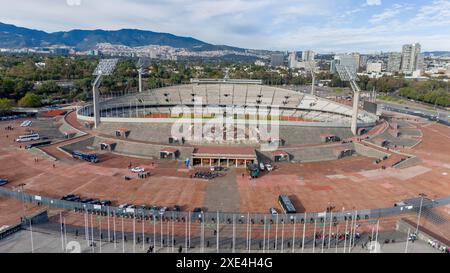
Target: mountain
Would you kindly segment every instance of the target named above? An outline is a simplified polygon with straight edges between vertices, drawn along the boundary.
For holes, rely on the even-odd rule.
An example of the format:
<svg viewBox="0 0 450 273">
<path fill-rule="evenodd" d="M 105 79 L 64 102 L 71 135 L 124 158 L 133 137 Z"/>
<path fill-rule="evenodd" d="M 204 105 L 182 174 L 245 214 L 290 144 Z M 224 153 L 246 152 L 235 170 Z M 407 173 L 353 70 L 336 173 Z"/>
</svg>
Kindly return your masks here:
<svg viewBox="0 0 450 273">
<path fill-rule="evenodd" d="M 0 48 L 18 48 L 45 47 L 53 45 L 62 45 L 76 48 L 78 50 L 87 50 L 94 49 L 97 43 L 106 43 L 129 46 L 132 47 L 152 45 L 170 46 L 177 48 L 186 48 L 194 51 L 227 50 L 245 51 L 243 49 L 234 47 L 219 45 L 213 45 L 196 39 L 191 37 L 182 37 L 167 33 L 162 33 L 132 29 L 124 29 L 112 31 L 100 30 L 73 30 L 66 32 L 59 32 L 49 33 L 42 31 L 29 29 L 8 24 L 0 23 Z"/>
<path fill-rule="evenodd" d="M 428 57 L 429 56 L 433 56 L 446 57 L 450 57 L 450 51 L 432 51 L 430 52 L 424 52 L 423 54 Z"/>
</svg>

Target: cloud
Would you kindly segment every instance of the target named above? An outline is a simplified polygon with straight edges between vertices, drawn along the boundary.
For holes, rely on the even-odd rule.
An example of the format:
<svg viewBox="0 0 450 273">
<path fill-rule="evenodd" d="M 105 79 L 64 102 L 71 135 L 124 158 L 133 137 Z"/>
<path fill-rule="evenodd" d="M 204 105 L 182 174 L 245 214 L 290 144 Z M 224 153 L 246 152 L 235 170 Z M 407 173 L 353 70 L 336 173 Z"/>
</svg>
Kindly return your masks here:
<svg viewBox="0 0 450 273">
<path fill-rule="evenodd" d="M 416 16 L 412 20 L 412 24 L 428 27 L 446 26 L 448 30 L 450 27 L 450 0 L 436 0 L 431 3 L 424 5 L 420 8 Z"/>
<path fill-rule="evenodd" d="M 368 6 L 380 6 L 382 3 L 382 1 L 380 0 L 367 0 L 366 3 Z"/>
<path fill-rule="evenodd" d="M 229 45 L 248 48 L 288 50 L 300 50 L 308 48 L 320 51 L 354 51 L 395 50 L 400 48 L 403 43 L 420 42 L 428 49 L 450 50 L 450 38 L 445 29 L 450 28 L 450 0 L 425 0 L 418 2 L 386 5 L 387 1 L 375 0 L 226 0 L 66 0 L 41 0 L 37 1 L 25 0 L 20 1 L 0 0 L 0 21 L 30 28 L 44 30 L 49 32 L 76 29 L 108 29 L 135 28 L 192 37 L 211 43 Z"/>
<path fill-rule="evenodd" d="M 391 7 L 391 8 L 386 9 L 381 13 L 373 15 L 371 19 L 369 21 L 372 23 L 380 23 L 384 21 L 395 17 L 401 13 L 403 9 L 403 6 L 398 4 L 396 4 Z"/>
</svg>

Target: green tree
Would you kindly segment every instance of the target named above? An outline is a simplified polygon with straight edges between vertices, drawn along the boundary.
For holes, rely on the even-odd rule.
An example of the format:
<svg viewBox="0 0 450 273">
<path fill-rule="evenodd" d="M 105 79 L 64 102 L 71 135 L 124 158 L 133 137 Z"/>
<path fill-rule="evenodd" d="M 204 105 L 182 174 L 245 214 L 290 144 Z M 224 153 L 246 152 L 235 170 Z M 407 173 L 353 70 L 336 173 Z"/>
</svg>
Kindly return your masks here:
<svg viewBox="0 0 450 273">
<path fill-rule="evenodd" d="M 48 95 L 57 93 L 61 92 L 61 87 L 57 85 L 54 81 L 47 81 L 49 82 L 45 82 L 38 86 L 36 90 L 36 93 L 40 95 Z"/>
<path fill-rule="evenodd" d="M 37 107 L 41 106 L 41 100 L 40 96 L 30 92 L 28 92 L 23 98 L 19 100 L 19 103 L 18 103 L 20 107 Z"/>
<path fill-rule="evenodd" d="M 12 105 L 11 100 L 10 100 L 6 98 L 0 98 L 0 114 L 4 114 L 10 112 L 12 109 Z"/>
</svg>

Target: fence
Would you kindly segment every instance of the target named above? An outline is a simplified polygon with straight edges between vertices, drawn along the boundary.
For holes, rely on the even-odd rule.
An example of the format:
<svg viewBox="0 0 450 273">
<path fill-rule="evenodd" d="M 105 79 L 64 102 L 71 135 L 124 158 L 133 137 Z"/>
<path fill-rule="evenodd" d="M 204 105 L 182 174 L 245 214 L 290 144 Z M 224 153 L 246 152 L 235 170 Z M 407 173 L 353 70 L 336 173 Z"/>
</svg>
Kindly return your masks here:
<svg viewBox="0 0 450 273">
<path fill-rule="evenodd" d="M 108 207 L 72 202 L 0 188 L 0 195 L 56 209 L 58 213 L 53 212 L 48 223 L 40 224 L 32 229 L 42 228 L 76 236 L 86 241 L 86 248 L 90 249 L 95 242 L 113 245 L 131 243 L 134 251 L 144 251 L 150 246 L 170 252 L 180 248 L 184 251 L 243 252 L 257 251 L 266 252 L 278 251 L 283 252 L 331 252 L 354 251 L 357 246 L 365 247 L 372 242 L 406 241 L 407 237 L 392 230 L 399 218 L 407 218 L 429 228 L 432 224 L 439 229 L 448 229 L 448 219 L 436 212 L 440 207 L 450 203 L 450 197 L 440 199 L 425 205 L 421 209 L 417 206 L 410 206 L 342 212 L 305 213 L 301 214 L 283 215 L 206 212 L 200 213 L 169 211 L 163 214 L 156 211 L 137 209 L 123 209 L 115 207 Z"/>
<path fill-rule="evenodd" d="M 291 223 L 318 222 L 322 223 L 328 221 L 343 221 L 355 219 L 359 220 L 363 219 L 368 220 L 414 212 L 419 211 L 419 205 L 408 205 L 388 208 L 370 209 L 353 211 L 291 214 L 284 214 L 276 215 L 268 214 L 213 212 L 185 212 L 171 211 L 169 216 L 156 211 L 138 208 L 134 209 L 126 208 L 125 209 L 116 207 L 87 204 L 78 202 L 73 202 L 42 196 L 29 194 L 25 192 L 11 190 L 4 188 L 0 188 L 0 195 L 21 200 L 25 202 L 43 205 L 64 210 L 71 210 L 79 212 L 87 212 L 102 215 L 109 215 L 121 216 L 130 218 L 135 217 L 149 219 L 154 219 L 170 217 L 177 219 L 182 219 L 205 220 L 215 222 L 230 224 L 233 219 L 239 224 L 244 224 L 248 222 L 255 223 L 261 223 L 265 220 L 278 223 Z M 450 197 L 435 200 L 432 204 L 427 204 L 427 206 L 438 207 L 444 205 L 450 204 Z"/>
</svg>

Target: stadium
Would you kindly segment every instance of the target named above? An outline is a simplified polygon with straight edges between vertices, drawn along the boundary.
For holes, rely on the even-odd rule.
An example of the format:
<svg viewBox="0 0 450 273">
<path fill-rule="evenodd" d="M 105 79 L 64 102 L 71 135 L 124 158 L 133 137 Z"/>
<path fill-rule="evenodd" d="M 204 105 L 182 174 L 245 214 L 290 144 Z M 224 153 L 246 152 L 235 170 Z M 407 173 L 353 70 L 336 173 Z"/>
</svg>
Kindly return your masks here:
<svg viewBox="0 0 450 273">
<path fill-rule="evenodd" d="M 417 251 L 439 252 L 448 244 L 450 189 L 446 179 L 449 161 L 446 149 L 448 127 L 408 115 L 385 111 L 381 114 L 358 104 L 357 117 L 353 108 L 333 100 L 284 88 L 263 85 L 260 80 L 193 80 L 188 84 L 154 89 L 121 96 L 99 96 L 94 82 L 94 103 L 43 112 L 36 117 L 21 118 L 11 121 L 0 121 L 6 126 L 1 142 L 0 164 L 9 183 L 0 187 L 1 199 L 8 204 L 2 217 L 13 226 L 0 233 L 0 249 L 15 252 L 30 251 L 27 232 L 35 234 L 31 251 L 69 251 L 67 243 L 80 242 L 80 252 L 175 252 L 177 248 L 184 252 L 320 252 L 358 252 L 357 244 L 366 243 L 362 251 L 399 252 L 410 240 L 410 236 L 420 234 L 422 241 L 433 241 L 434 248 L 416 243 Z M 24 148 L 22 143 L 12 141 L 31 131 L 49 140 L 31 142 Z M 15 236 L 19 243 L 12 245 L 2 237 Z M 15 225 L 13 220 L 19 216 L 22 224 Z"/>
<path fill-rule="evenodd" d="M 111 99 L 106 99 L 100 102 L 100 112 L 101 122 L 96 130 L 103 135 L 115 137 L 122 135 L 122 139 L 146 142 L 150 145 L 163 147 L 177 143 L 172 150 L 177 147 L 179 154 L 176 158 L 190 159 L 197 150 L 207 150 L 209 154 L 218 154 L 225 160 L 222 150 L 224 144 L 228 149 L 244 147 L 249 148 L 244 150 L 259 149 L 259 145 L 266 144 L 269 148 L 278 147 L 289 147 L 297 145 L 316 145 L 353 137 L 350 128 L 352 112 L 351 107 L 311 95 L 274 87 L 266 86 L 252 82 L 244 83 L 235 83 L 231 81 L 218 81 L 214 83 L 208 81 L 192 84 L 163 88 Z M 140 152 L 135 153 L 123 146 L 132 145 L 124 141 L 115 143 L 113 150 L 124 154 L 160 158 L 159 149 L 134 149 Z M 377 124 L 376 115 L 361 111 L 358 117 L 358 133 L 367 132 Z M 88 128 L 94 125 L 93 106 L 89 105 L 77 110 L 77 119 Z M 275 131 L 263 132 L 259 125 L 270 124 L 277 127 Z M 309 159 L 300 155 L 290 158 L 295 161 L 313 161 L 318 159 L 313 157 Z M 201 137 L 193 137 L 195 124 L 201 125 Z M 179 124 L 185 132 L 173 131 L 174 124 Z M 99 148 L 101 143 L 95 143 Z"/>
</svg>

